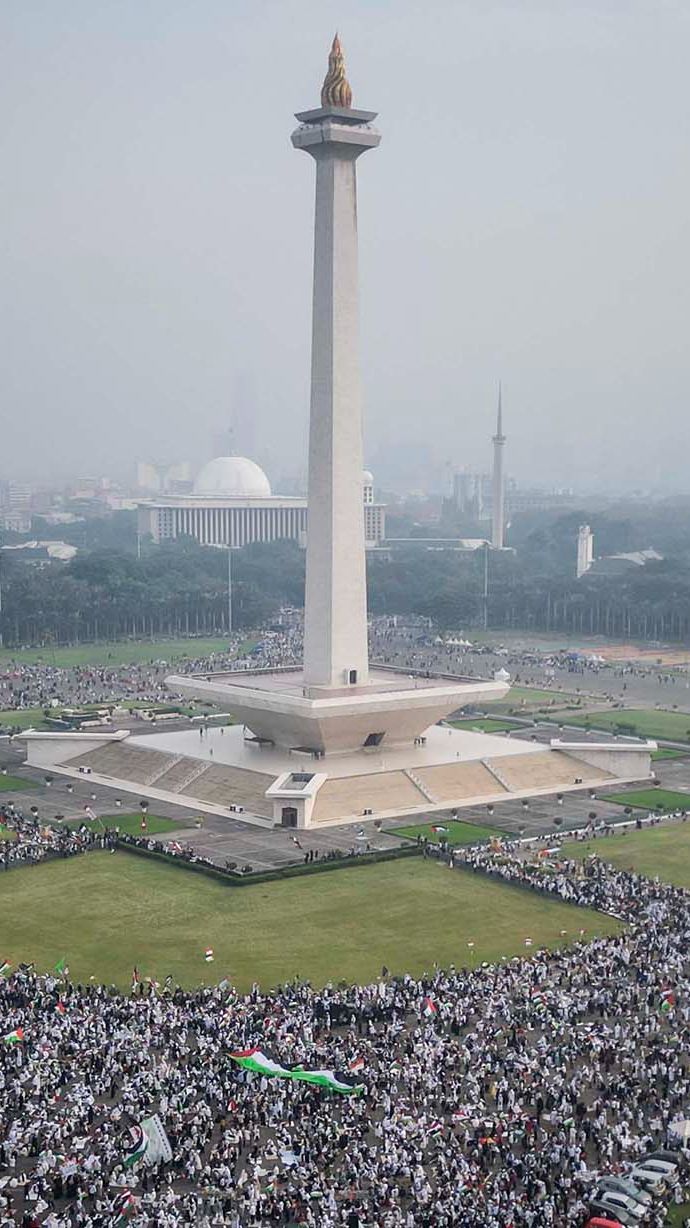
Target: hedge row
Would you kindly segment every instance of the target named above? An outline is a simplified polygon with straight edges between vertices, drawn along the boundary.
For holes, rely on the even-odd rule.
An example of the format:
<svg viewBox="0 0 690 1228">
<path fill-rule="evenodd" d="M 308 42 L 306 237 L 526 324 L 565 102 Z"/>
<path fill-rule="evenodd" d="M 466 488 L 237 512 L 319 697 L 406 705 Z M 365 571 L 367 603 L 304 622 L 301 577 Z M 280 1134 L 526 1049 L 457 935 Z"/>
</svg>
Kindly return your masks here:
<svg viewBox="0 0 690 1228">
<path fill-rule="evenodd" d="M 189 861 L 179 856 L 142 847 L 118 838 L 116 843 L 119 850 L 200 874 L 231 887 L 239 887 L 322 873 L 340 869 L 423 855 L 422 847 L 404 847 L 329 860 L 325 859 L 299 865 L 292 865 L 279 869 L 241 874 L 202 863 Z"/>
</svg>

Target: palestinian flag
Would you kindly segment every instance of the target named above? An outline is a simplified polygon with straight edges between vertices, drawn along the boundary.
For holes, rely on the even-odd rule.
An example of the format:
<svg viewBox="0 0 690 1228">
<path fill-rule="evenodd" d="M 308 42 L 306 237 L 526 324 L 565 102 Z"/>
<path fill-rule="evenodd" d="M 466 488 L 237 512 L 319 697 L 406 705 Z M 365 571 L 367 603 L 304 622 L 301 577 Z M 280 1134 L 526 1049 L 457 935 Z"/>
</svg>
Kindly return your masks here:
<svg viewBox="0 0 690 1228">
<path fill-rule="evenodd" d="M 12 963 L 4 959 L 0 961 L 0 976 L 4 975 L 9 972 L 12 967 Z"/>
<path fill-rule="evenodd" d="M 424 998 L 423 1005 L 423 1014 L 426 1016 L 432 1016 L 438 1013 L 438 1008 L 433 999 L 429 996 Z"/>
<path fill-rule="evenodd" d="M 265 1052 L 257 1048 L 229 1053 L 230 1058 L 244 1069 L 270 1077 L 285 1078 L 314 1084 L 342 1094 L 352 1094 L 363 1090 L 363 1084 L 348 1074 L 329 1070 L 307 1070 L 301 1065 L 287 1066 L 275 1061 Z"/>
<path fill-rule="evenodd" d="M 20 1027 L 6 1034 L 2 1038 L 4 1043 L 10 1045 L 15 1045 L 24 1041 L 24 1030 Z"/>
<path fill-rule="evenodd" d="M 136 1200 L 134 1194 L 128 1189 L 124 1189 L 117 1197 L 113 1205 L 112 1212 L 114 1217 L 113 1222 L 114 1228 L 118 1228 L 126 1223 L 127 1218 L 134 1212 L 136 1205 Z"/>
<path fill-rule="evenodd" d="M 546 1004 L 546 997 L 544 992 L 538 988 L 532 990 L 530 997 L 531 1003 L 536 1006 L 542 1006 Z"/>
<path fill-rule="evenodd" d="M 142 1159 L 146 1152 L 148 1147 L 148 1138 L 141 1126 L 137 1123 L 132 1129 L 132 1140 L 129 1151 L 123 1160 L 123 1167 L 130 1167 Z"/>
<path fill-rule="evenodd" d="M 214 953 L 213 949 L 209 947 L 205 950 L 204 957 L 206 962 L 213 962 L 214 958 Z"/>
<path fill-rule="evenodd" d="M 676 1002 L 675 993 L 671 990 L 662 991 L 661 998 L 660 1009 L 662 1013 L 667 1014 L 675 1006 Z"/>
<path fill-rule="evenodd" d="M 64 1015 L 66 1012 L 66 1005 L 61 1001 L 56 1002 L 56 1010 L 60 1015 Z"/>
<path fill-rule="evenodd" d="M 444 1128 L 444 1122 L 436 1120 L 427 1126 L 425 1131 L 427 1136 L 433 1136 L 442 1133 Z"/>
<path fill-rule="evenodd" d="M 401 1074 L 402 1070 L 402 1066 L 400 1062 L 394 1061 L 390 1067 L 390 1073 L 393 1075 L 397 1075 Z"/>
<path fill-rule="evenodd" d="M 364 1068 L 365 1064 L 364 1057 L 359 1056 L 349 1063 L 348 1068 L 350 1072 L 355 1072 L 360 1070 Z"/>
<path fill-rule="evenodd" d="M 432 833 L 439 834 L 447 834 L 449 830 L 448 828 L 442 825 L 432 825 L 431 829 Z"/>
</svg>

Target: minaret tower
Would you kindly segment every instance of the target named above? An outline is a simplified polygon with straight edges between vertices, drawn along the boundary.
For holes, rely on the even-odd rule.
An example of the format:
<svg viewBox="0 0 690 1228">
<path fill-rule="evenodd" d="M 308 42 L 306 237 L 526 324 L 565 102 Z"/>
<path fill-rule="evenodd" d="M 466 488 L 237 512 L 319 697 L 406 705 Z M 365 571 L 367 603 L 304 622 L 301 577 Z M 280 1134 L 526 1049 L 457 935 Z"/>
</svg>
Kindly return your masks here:
<svg viewBox="0 0 690 1228">
<path fill-rule="evenodd" d="M 316 161 L 311 388 L 308 488 L 309 511 L 306 568 L 304 682 L 309 694 L 368 682 L 366 582 L 362 484 L 363 456 L 359 353 L 357 211 L 356 204 L 356 161 L 364 151 L 379 146 L 380 134 L 371 126 L 376 113 L 354 110 L 338 34 L 332 44 L 320 108 L 295 115 L 299 125 L 291 137 L 294 148 L 306 150 Z"/>
<path fill-rule="evenodd" d="M 492 548 L 497 549 L 502 549 L 504 545 L 504 488 L 503 465 L 503 449 L 505 445 L 506 439 L 502 429 L 502 396 L 500 382 L 499 387 L 496 434 L 492 437 L 493 447 L 492 504 Z"/>
</svg>

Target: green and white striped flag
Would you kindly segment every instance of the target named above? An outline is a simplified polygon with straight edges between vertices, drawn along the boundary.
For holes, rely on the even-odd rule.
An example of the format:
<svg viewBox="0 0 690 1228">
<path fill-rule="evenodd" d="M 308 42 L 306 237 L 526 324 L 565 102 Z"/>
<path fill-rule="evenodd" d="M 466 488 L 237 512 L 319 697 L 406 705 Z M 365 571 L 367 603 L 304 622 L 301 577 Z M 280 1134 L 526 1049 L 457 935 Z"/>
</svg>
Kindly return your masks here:
<svg viewBox="0 0 690 1228">
<path fill-rule="evenodd" d="M 310 1083 L 343 1094 L 355 1094 L 364 1090 L 364 1084 L 350 1075 L 326 1069 L 305 1069 L 302 1065 L 286 1066 L 276 1061 L 263 1051 L 257 1048 L 252 1048 L 247 1050 L 229 1053 L 230 1058 L 244 1069 L 270 1077 L 286 1078 L 291 1080 Z"/>
</svg>

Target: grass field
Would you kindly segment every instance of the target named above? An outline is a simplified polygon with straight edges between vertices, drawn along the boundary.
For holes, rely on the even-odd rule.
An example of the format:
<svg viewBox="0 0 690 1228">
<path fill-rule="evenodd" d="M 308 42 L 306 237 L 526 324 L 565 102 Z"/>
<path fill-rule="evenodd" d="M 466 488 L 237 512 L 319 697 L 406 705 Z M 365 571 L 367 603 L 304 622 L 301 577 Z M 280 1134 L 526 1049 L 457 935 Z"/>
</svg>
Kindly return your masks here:
<svg viewBox="0 0 690 1228">
<path fill-rule="evenodd" d="M 29 708 L 25 709 L 16 709 L 0 710 L 0 726 L 15 726 L 25 729 L 31 727 L 37 727 L 44 724 L 44 716 L 43 709 L 39 708 Z"/>
<path fill-rule="evenodd" d="M 433 842 L 437 842 L 440 834 L 453 846 L 476 843 L 504 834 L 494 829 L 461 821 L 439 819 L 437 823 L 447 829 L 447 833 L 435 833 L 432 829 L 434 824 L 430 823 L 396 827 L 387 830 L 393 834 L 415 840 L 417 836 L 424 837 Z"/>
<path fill-rule="evenodd" d="M 656 876 L 677 886 L 690 887 L 690 823 L 650 827 L 641 831 L 631 830 L 624 833 L 572 846 L 568 851 L 570 856 L 581 857 L 591 853 L 621 868 L 627 869 L 631 868 L 650 877 Z"/>
<path fill-rule="evenodd" d="M 515 729 L 522 728 L 520 724 L 508 719 L 492 718 L 466 718 L 459 720 L 451 721 L 450 724 L 457 728 L 462 730 L 479 731 L 493 733 L 497 733 Z"/>
<path fill-rule="evenodd" d="M 31 780 L 16 777 L 16 776 L 0 774 L 0 792 L 6 791 L 13 792 L 27 790 L 35 787 L 35 782 Z"/>
<path fill-rule="evenodd" d="M 141 813 L 118 813 L 102 816 L 103 825 L 113 828 L 117 827 L 121 834 L 139 835 L 143 834 L 141 828 Z M 170 819 L 149 814 L 147 818 L 147 835 L 153 835 L 182 829 L 185 825 Z M 101 822 L 89 822 L 81 818 L 77 818 L 68 821 L 64 826 L 73 827 L 79 827 L 86 821 L 88 826 L 93 826 L 96 831 L 101 831 Z M 189 826 L 193 823 L 190 817 Z"/>
<path fill-rule="evenodd" d="M 91 644 L 72 647 L 56 647 L 46 646 L 39 648 L 0 650 L 0 669 L 5 668 L 13 662 L 24 664 L 43 662 L 60 667 L 91 665 L 121 665 L 162 660 L 168 661 L 185 656 L 198 657 L 225 650 L 229 644 L 226 636 L 213 638 L 189 638 L 146 641 L 131 641 Z M 239 646 L 238 654 L 243 655 L 256 644 L 256 639 L 248 639 Z"/>
<path fill-rule="evenodd" d="M 667 747 L 663 747 L 651 752 L 651 759 L 652 761 L 682 758 L 686 756 L 687 752 Z"/>
<path fill-rule="evenodd" d="M 634 808 L 651 810 L 658 809 L 669 811 L 686 809 L 690 809 L 690 794 L 686 793 L 658 788 L 642 789 L 612 794 L 600 795 L 600 800 L 624 806 L 630 806 Z"/>
<path fill-rule="evenodd" d="M 582 715 L 568 716 L 567 723 L 579 726 L 589 725 L 592 729 L 613 730 L 620 725 L 634 727 L 635 736 L 665 739 L 671 741 L 690 742 L 690 714 L 650 709 L 618 709 L 607 711 L 600 711 Z"/>
<path fill-rule="evenodd" d="M 584 703 L 584 697 L 572 692 L 518 686 L 512 686 L 507 696 L 503 699 L 486 705 L 486 710 L 491 713 L 501 714 L 513 712 L 529 714 L 537 709 L 548 708 L 558 710 L 570 704 Z"/>
<path fill-rule="evenodd" d="M 216 982 L 226 975 L 243 991 L 255 980 L 268 987 L 299 975 L 319 986 L 329 980 L 368 981 L 378 975 L 384 962 L 392 973 L 420 974 L 434 965 L 466 964 L 526 954 L 525 937 L 531 937 L 535 951 L 542 945 L 556 946 L 584 929 L 587 936 L 619 932 L 620 926 L 611 918 L 456 871 L 439 862 L 403 861 L 342 869 L 317 875 L 241 888 L 227 887 L 176 867 L 154 864 L 125 853 L 95 853 L 66 861 L 56 861 L 7 873 L 0 880 L 0 931 L 3 935 L 2 956 L 14 962 L 35 961 L 38 971 L 50 969 L 66 956 L 73 981 L 95 979 L 127 987 L 135 964 L 143 975 L 163 980 L 169 972 L 182 985 Z M 215 952 L 215 963 L 206 965 L 203 952 L 209 945 Z"/>
</svg>

